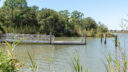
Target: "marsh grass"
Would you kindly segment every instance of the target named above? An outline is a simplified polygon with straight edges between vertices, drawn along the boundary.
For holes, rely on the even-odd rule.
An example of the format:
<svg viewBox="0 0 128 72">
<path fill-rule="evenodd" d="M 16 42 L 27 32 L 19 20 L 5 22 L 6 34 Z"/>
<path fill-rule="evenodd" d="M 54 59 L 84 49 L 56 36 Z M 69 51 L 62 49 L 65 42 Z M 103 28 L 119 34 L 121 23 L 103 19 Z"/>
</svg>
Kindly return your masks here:
<svg viewBox="0 0 128 72">
<path fill-rule="evenodd" d="M 88 72 L 88 68 L 86 71 L 83 66 L 84 65 L 82 65 L 79 57 L 80 57 L 77 51 L 75 52 L 75 56 L 71 56 L 71 65 L 73 69 L 73 72 Z"/>
<path fill-rule="evenodd" d="M 0 72 L 18 72 L 20 68 L 21 69 L 22 68 L 24 64 L 20 62 L 18 62 L 20 61 L 16 59 L 14 54 L 14 50 L 16 46 L 18 43 L 14 43 L 12 44 L 6 41 L 5 42 L 7 46 L 6 49 L 7 47 L 6 51 L 2 50 L 2 47 L 0 50 Z"/>
<path fill-rule="evenodd" d="M 31 64 L 30 65 L 31 72 L 38 72 L 38 66 L 36 62 L 36 59 L 30 55 L 29 51 L 27 51 L 28 56 Z"/>
<path fill-rule="evenodd" d="M 120 47 L 120 42 L 118 41 L 117 46 L 115 46 L 115 53 L 113 54 L 111 52 L 106 56 L 106 62 L 104 62 L 104 66 L 105 66 L 107 72 L 127 72 L 128 70 L 127 69 L 128 69 L 128 65 L 127 65 L 127 55 L 126 55 L 126 50 L 125 49 L 123 49 Z M 107 63 L 106 63 L 107 62 Z"/>
<path fill-rule="evenodd" d="M 79 52 L 75 52 L 75 56 L 71 55 L 73 56 L 70 56 L 71 60 L 71 64 L 70 62 L 72 68 L 72 72 L 89 72 L 87 68 L 87 70 L 85 70 L 81 63 L 78 53 Z M 38 72 L 38 66 L 34 57 L 33 59 L 32 57 L 28 51 L 27 51 L 29 58 L 29 60 L 31 64 L 30 66 L 31 72 Z M 43 59 L 43 60 L 48 62 L 48 64 L 52 64 L 53 60 L 54 59 L 49 58 L 51 59 Z M 64 68 L 64 72 L 68 72 L 65 70 Z M 48 70 L 51 72 L 51 69 Z M 55 66 L 54 68 L 56 68 Z M 55 70 L 54 72 L 56 72 Z"/>
</svg>

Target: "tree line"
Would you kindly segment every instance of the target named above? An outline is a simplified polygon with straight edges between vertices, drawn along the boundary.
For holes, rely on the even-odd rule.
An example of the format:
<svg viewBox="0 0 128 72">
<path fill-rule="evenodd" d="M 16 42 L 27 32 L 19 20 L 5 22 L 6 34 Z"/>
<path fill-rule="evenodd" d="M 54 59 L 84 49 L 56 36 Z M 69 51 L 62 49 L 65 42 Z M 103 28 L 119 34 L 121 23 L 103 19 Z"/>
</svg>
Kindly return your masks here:
<svg viewBox="0 0 128 72">
<path fill-rule="evenodd" d="M 107 28 L 105 25 L 99 22 L 100 23 L 96 23 L 96 22 L 93 18 L 89 17 L 84 17 L 84 15 L 83 13 L 76 10 L 72 12 L 67 11 L 69 10 L 65 10 L 59 11 L 59 12 L 52 9 L 49 9 L 45 8 L 39 9 L 38 6 L 33 6 L 31 7 L 27 5 L 27 1 L 25 0 L 5 0 L 4 4 L 3 5 L 0 9 L 0 33 L 12 33 L 29 34 L 49 34 L 50 32 L 56 36 L 81 36 L 83 34 L 90 33 L 95 34 L 99 32 L 102 33 L 107 32 L 108 29 Z"/>
</svg>

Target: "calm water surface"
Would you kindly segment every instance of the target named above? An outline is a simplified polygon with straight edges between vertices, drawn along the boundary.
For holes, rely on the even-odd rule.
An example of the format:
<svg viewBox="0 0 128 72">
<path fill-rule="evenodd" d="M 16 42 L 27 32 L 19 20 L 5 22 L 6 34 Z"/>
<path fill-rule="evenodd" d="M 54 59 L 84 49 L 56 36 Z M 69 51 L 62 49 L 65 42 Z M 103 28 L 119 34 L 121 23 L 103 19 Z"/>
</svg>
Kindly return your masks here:
<svg viewBox="0 0 128 72">
<path fill-rule="evenodd" d="M 32 56 L 32 57 L 36 58 L 36 61 L 39 67 L 39 72 L 72 72 L 71 61 L 71 60 L 70 56 L 75 54 L 75 51 L 79 51 L 78 52 L 80 56 L 80 59 L 85 69 L 89 69 L 89 72 L 106 72 L 105 69 L 103 62 L 105 58 L 105 55 L 109 52 L 114 52 L 114 47 L 115 49 L 114 41 L 113 43 L 114 38 L 109 38 L 107 39 L 107 43 L 105 46 L 103 42 L 102 44 L 100 38 L 87 38 L 87 45 L 51 45 L 33 44 L 22 44 L 18 46 L 17 47 L 15 50 L 16 57 L 21 61 L 25 63 L 25 67 L 19 72 L 30 72 L 29 66 L 30 62 L 28 58 L 27 52 L 26 51 L 28 50 Z M 128 54 L 128 34 L 117 34 L 119 39 L 121 43 L 121 47 L 126 49 Z M 68 38 L 60 37 L 62 38 L 57 38 L 57 40 L 78 40 L 81 38 Z"/>
</svg>

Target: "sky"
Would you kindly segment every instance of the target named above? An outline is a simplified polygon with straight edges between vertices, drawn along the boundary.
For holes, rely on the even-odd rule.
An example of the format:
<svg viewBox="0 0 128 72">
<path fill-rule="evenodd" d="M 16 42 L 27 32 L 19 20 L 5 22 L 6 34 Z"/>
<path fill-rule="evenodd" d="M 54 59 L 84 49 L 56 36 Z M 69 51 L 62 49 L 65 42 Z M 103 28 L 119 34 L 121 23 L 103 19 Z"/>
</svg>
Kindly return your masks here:
<svg viewBox="0 0 128 72">
<path fill-rule="evenodd" d="M 85 17 L 91 17 L 95 20 L 97 21 L 95 22 L 99 22 L 99 21 L 106 25 L 109 29 L 110 30 L 120 30 L 121 19 L 128 19 L 128 0 L 27 0 L 28 4 L 28 6 L 32 6 L 35 5 L 39 7 L 39 9 L 44 8 L 48 8 L 53 9 L 57 11 L 64 10 L 69 10 L 69 12 L 71 12 L 75 10 L 79 11 L 83 13 L 84 13 Z M 1 0 L 0 3 L 0 7 L 2 6 L 5 0 Z"/>
</svg>

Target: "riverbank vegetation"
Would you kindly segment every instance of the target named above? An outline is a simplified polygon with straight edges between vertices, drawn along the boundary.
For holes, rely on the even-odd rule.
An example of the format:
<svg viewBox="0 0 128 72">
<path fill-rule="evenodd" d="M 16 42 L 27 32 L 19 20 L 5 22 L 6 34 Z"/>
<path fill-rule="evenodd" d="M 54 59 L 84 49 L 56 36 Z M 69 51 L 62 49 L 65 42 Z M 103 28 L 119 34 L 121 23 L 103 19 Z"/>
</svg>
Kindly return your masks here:
<svg viewBox="0 0 128 72">
<path fill-rule="evenodd" d="M 17 44 L 18 43 L 9 44 L 11 43 L 6 42 L 6 47 L 4 48 L 0 48 L 0 72 L 17 72 L 25 65 L 18 60 L 16 58 L 14 54 L 14 49 Z"/>
<path fill-rule="evenodd" d="M 11 33 L 28 34 L 49 34 L 50 32 L 56 36 L 82 36 L 86 34 L 88 35 L 86 36 L 97 36 L 97 34 L 104 33 L 106 33 L 108 31 L 107 27 L 103 24 L 99 22 L 98 24 L 93 18 L 89 17 L 85 17 L 85 15 L 83 13 L 76 10 L 72 12 L 67 11 L 69 10 L 56 11 L 52 9 L 44 8 L 40 9 L 36 6 L 31 6 L 33 7 L 28 6 L 26 0 L 5 0 L 4 4 L 3 5 L 0 9 L 0 33 Z"/>
<path fill-rule="evenodd" d="M 128 58 L 126 52 L 126 48 L 122 48 L 121 49 L 119 40 L 114 41 L 117 42 L 117 45 L 115 45 L 115 52 L 109 52 L 106 56 L 106 62 L 105 60 L 104 65 L 105 67 L 107 72 L 127 72 L 128 70 L 128 59 L 127 61 Z"/>
<path fill-rule="evenodd" d="M 86 71 L 85 68 L 83 66 L 79 57 L 80 57 L 78 53 L 78 51 L 76 51 L 74 57 L 72 54 L 71 59 L 71 64 L 73 71 L 74 72 L 89 72 L 88 69 Z"/>
</svg>

